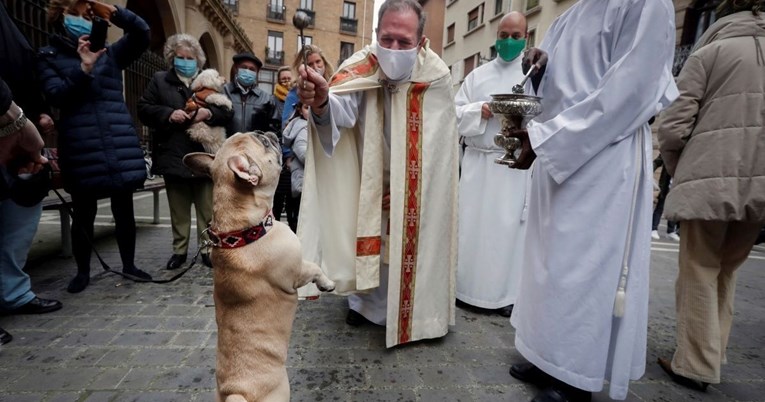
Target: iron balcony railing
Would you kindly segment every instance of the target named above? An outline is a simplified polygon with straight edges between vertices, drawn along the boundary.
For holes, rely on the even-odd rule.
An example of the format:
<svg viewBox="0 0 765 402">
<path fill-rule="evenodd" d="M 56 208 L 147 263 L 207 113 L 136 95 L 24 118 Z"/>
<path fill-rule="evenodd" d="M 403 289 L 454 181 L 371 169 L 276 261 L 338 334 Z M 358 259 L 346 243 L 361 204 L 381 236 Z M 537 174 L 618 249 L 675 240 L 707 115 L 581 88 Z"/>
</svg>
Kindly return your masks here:
<svg viewBox="0 0 765 402">
<path fill-rule="evenodd" d="M 344 33 L 357 34 L 357 29 L 358 21 L 355 19 L 340 17 L 340 32 Z"/>
<path fill-rule="evenodd" d="M 267 4 L 267 19 L 270 21 L 285 22 L 286 10 L 286 6 L 280 6 L 276 4 Z"/>
<path fill-rule="evenodd" d="M 284 51 L 278 51 L 266 50 L 266 64 L 268 64 L 280 66 L 284 65 Z"/>
</svg>

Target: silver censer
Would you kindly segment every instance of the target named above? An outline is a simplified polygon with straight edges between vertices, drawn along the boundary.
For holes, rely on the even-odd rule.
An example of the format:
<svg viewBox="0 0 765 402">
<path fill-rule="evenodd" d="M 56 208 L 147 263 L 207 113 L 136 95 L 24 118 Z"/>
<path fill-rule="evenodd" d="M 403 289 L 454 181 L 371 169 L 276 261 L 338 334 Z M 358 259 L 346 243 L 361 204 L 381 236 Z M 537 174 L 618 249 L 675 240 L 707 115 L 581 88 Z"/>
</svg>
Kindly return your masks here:
<svg viewBox="0 0 765 402">
<path fill-rule="evenodd" d="M 526 95 L 522 93 L 515 93 L 511 94 L 491 94 L 492 100 L 489 104 L 489 108 L 492 113 L 499 118 L 501 128 L 499 133 L 494 136 L 494 143 L 505 150 L 505 154 L 499 158 L 495 159 L 495 163 L 513 167 L 517 160 L 515 155 L 515 151 L 520 149 L 522 144 L 520 139 L 509 136 L 511 130 L 516 129 L 525 128 L 529 122 L 531 120 L 542 112 L 541 98 L 536 96 Z"/>
</svg>

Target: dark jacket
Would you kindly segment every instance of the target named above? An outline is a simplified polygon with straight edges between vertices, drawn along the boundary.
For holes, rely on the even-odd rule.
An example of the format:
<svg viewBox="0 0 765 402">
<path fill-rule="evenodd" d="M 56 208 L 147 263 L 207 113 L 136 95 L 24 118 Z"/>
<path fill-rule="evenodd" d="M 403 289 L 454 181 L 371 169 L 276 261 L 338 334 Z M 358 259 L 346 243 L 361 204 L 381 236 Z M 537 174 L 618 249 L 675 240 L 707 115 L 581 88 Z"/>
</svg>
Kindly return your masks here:
<svg viewBox="0 0 765 402">
<path fill-rule="evenodd" d="M 182 160 L 185 155 L 192 152 L 204 152 L 202 145 L 190 139 L 186 131 L 191 123 L 178 124 L 169 122 L 169 118 L 173 111 L 185 108 L 186 101 L 191 97 L 193 91 L 179 79 L 174 69 L 167 71 L 162 71 L 155 74 L 138 103 L 138 116 L 143 123 L 152 129 L 152 173 L 162 175 L 167 178 L 190 178 L 194 177 L 191 171 L 184 165 Z M 211 126 L 225 126 L 231 118 L 232 111 L 208 105 L 213 117 L 206 123 Z"/>
<path fill-rule="evenodd" d="M 65 190 L 71 193 L 87 192 L 97 197 L 109 196 L 116 191 L 130 190 L 142 187 L 146 177 L 145 163 L 134 125 L 123 96 L 122 71 L 141 55 L 148 48 L 150 37 L 149 26 L 139 17 L 127 9 L 118 7 L 110 22 L 125 30 L 125 35 L 117 42 L 107 47 L 107 51 L 99 58 L 90 75 L 82 71 L 80 58 L 76 50 L 76 41 L 67 35 L 52 35 L 51 46 L 42 48 L 39 53 L 38 69 L 44 92 L 50 104 L 60 110 L 60 117 L 57 122 L 58 132 L 59 163 Z"/>
<path fill-rule="evenodd" d="M 40 113 L 49 113 L 46 108 L 39 87 L 35 69 L 36 61 L 35 52 L 8 14 L 3 3 L 0 3 L 0 61 L 0 75 L 6 83 L 12 94 L 13 100 L 23 109 L 26 116 L 36 124 Z M 10 98 L 0 100 L 0 114 L 6 113 L 11 102 Z"/>
<path fill-rule="evenodd" d="M 243 97 L 240 87 L 232 82 L 229 82 L 224 88 L 226 94 L 232 101 L 234 114 L 226 129 L 227 137 L 239 132 L 248 132 L 256 130 L 265 131 L 272 131 L 278 135 L 280 134 L 281 118 L 277 110 L 275 97 L 256 87 L 249 91 L 247 95 Z"/>
</svg>

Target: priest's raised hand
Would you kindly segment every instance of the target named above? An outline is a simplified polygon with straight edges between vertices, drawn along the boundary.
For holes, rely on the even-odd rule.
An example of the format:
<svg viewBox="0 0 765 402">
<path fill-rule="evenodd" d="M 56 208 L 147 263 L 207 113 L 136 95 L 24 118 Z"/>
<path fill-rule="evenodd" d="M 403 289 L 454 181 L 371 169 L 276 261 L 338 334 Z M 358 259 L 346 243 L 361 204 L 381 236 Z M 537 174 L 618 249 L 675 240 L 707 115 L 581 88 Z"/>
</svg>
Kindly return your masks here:
<svg viewBox="0 0 765 402">
<path fill-rule="evenodd" d="M 298 69 L 299 77 L 297 83 L 297 93 L 300 100 L 303 104 L 311 107 L 313 113 L 317 115 L 321 115 L 328 103 L 328 95 L 329 85 L 322 75 L 311 68 L 306 69 L 302 64 Z"/>
</svg>

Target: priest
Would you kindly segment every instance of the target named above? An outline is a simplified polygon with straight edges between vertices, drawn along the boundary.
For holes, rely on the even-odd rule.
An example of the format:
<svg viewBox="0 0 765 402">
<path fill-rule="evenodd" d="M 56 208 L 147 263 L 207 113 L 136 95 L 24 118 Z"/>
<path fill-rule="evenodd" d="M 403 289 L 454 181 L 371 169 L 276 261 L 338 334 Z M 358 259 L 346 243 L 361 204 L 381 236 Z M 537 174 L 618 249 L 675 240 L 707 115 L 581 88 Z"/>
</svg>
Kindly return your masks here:
<svg viewBox="0 0 765 402">
<path fill-rule="evenodd" d="M 456 237 L 458 152 L 455 111 L 449 69 L 429 47 L 423 33 L 425 14 L 416 0 L 387 0 L 380 8 L 378 16 L 377 44 L 367 47 L 350 57 L 328 83 L 315 71 L 301 67 L 297 87 L 300 100 L 313 108 L 298 234 L 303 246 L 304 258 L 317 262 L 336 283 L 338 292 L 350 294 L 347 324 L 356 325 L 368 322 L 386 326 L 386 346 L 390 347 L 421 339 L 443 337 L 454 322 L 454 279 L 457 257 Z"/>
</svg>

